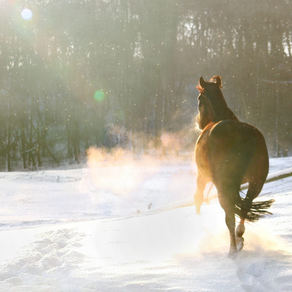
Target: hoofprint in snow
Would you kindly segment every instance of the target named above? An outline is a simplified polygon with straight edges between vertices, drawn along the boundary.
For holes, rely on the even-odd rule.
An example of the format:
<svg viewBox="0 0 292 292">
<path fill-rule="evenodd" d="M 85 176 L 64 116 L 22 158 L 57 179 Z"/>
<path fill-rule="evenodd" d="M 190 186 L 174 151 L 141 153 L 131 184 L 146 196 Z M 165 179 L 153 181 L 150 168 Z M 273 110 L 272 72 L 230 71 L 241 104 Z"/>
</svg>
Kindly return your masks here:
<svg viewBox="0 0 292 292">
<path fill-rule="evenodd" d="M 224 218 L 224 213 L 215 199 L 203 205 L 201 216 L 195 215 L 195 207 L 189 207 L 172 209 L 166 206 L 176 206 L 176 202 L 191 196 L 195 189 L 195 166 L 190 162 L 155 163 L 136 162 L 132 160 L 127 164 L 93 165 L 80 169 L 34 172 L 0 173 L 1 193 L 0 269 L 0 291 L 179 291 L 292 291 L 292 207 L 292 182 L 288 179 L 266 185 L 263 191 L 263 199 L 276 198 L 271 210 L 275 214 L 265 218 L 254 224 L 246 224 L 245 247 L 234 260 L 228 258 L 229 237 Z M 271 159 L 271 172 L 291 167 L 292 158 Z M 157 212 L 162 209 L 171 209 L 163 212 Z"/>
</svg>

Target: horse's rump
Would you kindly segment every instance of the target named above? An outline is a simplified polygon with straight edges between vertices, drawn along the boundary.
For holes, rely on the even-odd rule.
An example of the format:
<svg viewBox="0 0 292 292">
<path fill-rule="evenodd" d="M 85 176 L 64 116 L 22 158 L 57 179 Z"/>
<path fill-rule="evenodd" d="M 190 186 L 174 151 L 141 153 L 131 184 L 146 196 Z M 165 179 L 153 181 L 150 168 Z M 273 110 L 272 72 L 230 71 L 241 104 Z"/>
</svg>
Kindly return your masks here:
<svg viewBox="0 0 292 292">
<path fill-rule="evenodd" d="M 260 131 L 254 127 L 248 124 L 240 122 L 228 120 L 224 120 L 216 124 L 210 131 L 208 137 L 210 174 L 212 175 L 212 180 L 216 186 L 220 194 L 224 196 L 230 194 L 230 190 L 234 191 L 232 196 L 228 197 L 228 201 L 233 203 L 235 207 L 234 211 L 238 216 L 242 216 L 244 207 L 239 194 L 241 182 L 249 182 L 249 189 L 248 194 L 255 197 L 259 194 L 267 175 L 269 166 L 268 157 L 265 141 Z M 271 206 L 272 200 L 263 202 L 253 203 L 244 217 L 250 221 L 256 221 L 263 215 L 269 213 L 265 210 Z"/>
<path fill-rule="evenodd" d="M 248 124 L 236 121 L 229 120 L 225 120 L 216 124 L 210 131 L 208 139 L 209 139 L 208 146 L 210 169 L 213 181 L 218 176 L 225 182 L 230 180 L 230 184 L 241 184 L 245 174 L 254 155 L 257 150 L 258 144 L 258 140 L 261 139 L 261 133 L 254 127 Z"/>
</svg>

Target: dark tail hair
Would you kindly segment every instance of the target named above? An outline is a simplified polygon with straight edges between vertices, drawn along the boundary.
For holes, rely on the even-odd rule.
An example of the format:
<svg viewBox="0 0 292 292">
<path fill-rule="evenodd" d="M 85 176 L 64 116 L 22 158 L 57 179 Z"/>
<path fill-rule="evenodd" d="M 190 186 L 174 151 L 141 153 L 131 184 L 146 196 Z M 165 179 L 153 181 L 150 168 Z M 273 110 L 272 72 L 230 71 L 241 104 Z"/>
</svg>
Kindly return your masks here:
<svg viewBox="0 0 292 292">
<path fill-rule="evenodd" d="M 275 201 L 276 200 L 272 199 L 270 200 L 253 202 L 250 208 L 244 217 L 249 221 L 251 222 L 255 222 L 259 220 L 261 218 L 267 215 L 272 215 L 272 213 L 268 211 L 267 211 Z M 235 214 L 239 216 L 240 217 L 242 217 L 243 212 L 242 207 L 244 201 L 238 194 L 238 198 L 236 199 L 235 206 Z"/>
</svg>

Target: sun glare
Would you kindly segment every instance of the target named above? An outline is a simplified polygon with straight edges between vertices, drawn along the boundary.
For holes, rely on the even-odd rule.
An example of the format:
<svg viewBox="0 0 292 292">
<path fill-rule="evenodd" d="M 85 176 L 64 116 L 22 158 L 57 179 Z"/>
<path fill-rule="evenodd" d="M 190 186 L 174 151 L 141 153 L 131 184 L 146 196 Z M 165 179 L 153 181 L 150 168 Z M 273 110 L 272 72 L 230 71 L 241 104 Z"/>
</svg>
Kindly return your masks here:
<svg viewBox="0 0 292 292">
<path fill-rule="evenodd" d="M 23 9 L 21 13 L 21 17 L 25 20 L 30 20 L 32 18 L 33 14 L 31 10 L 27 8 Z"/>
<path fill-rule="evenodd" d="M 95 92 L 94 95 L 94 99 L 97 101 L 102 101 L 105 97 L 105 93 L 101 90 L 99 90 Z"/>
</svg>

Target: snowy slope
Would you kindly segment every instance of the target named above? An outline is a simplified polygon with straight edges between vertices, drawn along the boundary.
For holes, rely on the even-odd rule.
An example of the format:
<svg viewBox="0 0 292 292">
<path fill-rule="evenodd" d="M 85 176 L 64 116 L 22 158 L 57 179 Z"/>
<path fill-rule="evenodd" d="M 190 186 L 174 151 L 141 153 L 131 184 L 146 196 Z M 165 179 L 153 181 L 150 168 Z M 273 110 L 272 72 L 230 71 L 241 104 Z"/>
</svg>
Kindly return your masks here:
<svg viewBox="0 0 292 292">
<path fill-rule="evenodd" d="M 190 162 L 157 163 L 132 162 L 126 166 L 113 164 L 108 167 L 96 165 L 74 170 L 57 170 L 38 172 L 1 173 L 0 178 L 2 189 L 1 201 L 2 211 L 0 217 L 2 224 L 0 234 L 0 291 L 178 291 L 292 291 L 292 187 L 292 182 L 286 184 L 287 179 L 265 186 L 263 193 L 265 198 L 275 198 L 276 202 L 272 207 L 273 215 L 261 220 L 255 224 L 248 224 L 245 236 L 245 247 L 235 260 L 228 258 L 229 240 L 228 232 L 224 222 L 224 213 L 215 199 L 202 206 L 202 216 L 195 215 L 194 207 L 179 208 L 157 213 L 154 209 L 191 196 L 195 189 L 195 166 Z M 291 167 L 292 158 L 271 159 L 271 172 Z"/>
</svg>

